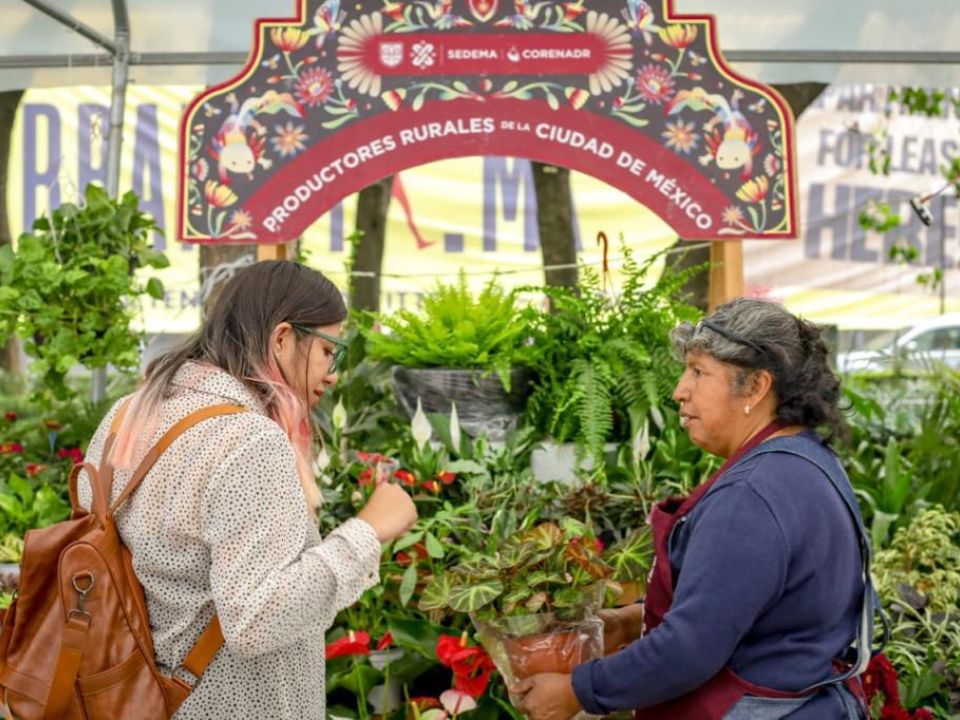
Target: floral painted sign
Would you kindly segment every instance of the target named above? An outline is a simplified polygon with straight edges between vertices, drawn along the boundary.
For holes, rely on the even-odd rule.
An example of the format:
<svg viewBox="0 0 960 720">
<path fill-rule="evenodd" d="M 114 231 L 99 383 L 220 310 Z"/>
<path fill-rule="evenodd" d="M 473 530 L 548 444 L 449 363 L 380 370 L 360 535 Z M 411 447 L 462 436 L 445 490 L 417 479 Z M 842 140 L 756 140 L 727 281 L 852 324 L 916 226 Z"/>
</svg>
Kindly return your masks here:
<svg viewBox="0 0 960 720">
<path fill-rule="evenodd" d="M 736 237 L 795 238 L 797 230 L 793 117 L 781 98 L 770 88 L 740 77 L 725 66 L 717 48 L 713 17 L 674 15 L 671 0 L 577 0 L 569 3 L 550 0 L 364 0 L 348 5 L 335 0 L 300 0 L 298 20 L 258 20 L 255 46 L 246 68 L 238 77 L 200 95 L 186 111 L 181 129 L 179 231 L 182 241 L 275 243 L 293 239 L 344 197 L 394 172 L 435 160 L 470 155 L 516 156 L 564 166 L 598 177 L 654 210 L 684 239 Z"/>
</svg>

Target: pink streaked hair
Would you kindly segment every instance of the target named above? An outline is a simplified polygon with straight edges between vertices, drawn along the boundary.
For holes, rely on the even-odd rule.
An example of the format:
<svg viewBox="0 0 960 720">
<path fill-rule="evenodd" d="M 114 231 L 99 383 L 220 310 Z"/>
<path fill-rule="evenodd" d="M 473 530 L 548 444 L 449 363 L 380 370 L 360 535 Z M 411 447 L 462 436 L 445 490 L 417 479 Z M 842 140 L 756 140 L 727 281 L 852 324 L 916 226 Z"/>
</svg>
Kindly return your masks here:
<svg viewBox="0 0 960 720">
<path fill-rule="evenodd" d="M 253 374 L 246 381 L 253 384 L 269 416 L 283 429 L 294 449 L 298 473 L 308 505 L 313 512 L 322 504 L 322 497 L 314 479 L 313 468 L 315 460 L 308 406 L 303 399 L 299 398 L 286 381 L 274 357 L 267 355 L 263 369 L 255 368 Z M 160 408 L 165 399 L 164 384 L 149 377 L 138 393 L 133 397 L 117 435 L 111 456 L 114 466 L 121 470 L 132 470 L 147 451 L 157 428 Z M 198 363 L 212 372 L 218 370 L 214 366 Z M 204 372 L 199 379 L 206 377 Z"/>
</svg>

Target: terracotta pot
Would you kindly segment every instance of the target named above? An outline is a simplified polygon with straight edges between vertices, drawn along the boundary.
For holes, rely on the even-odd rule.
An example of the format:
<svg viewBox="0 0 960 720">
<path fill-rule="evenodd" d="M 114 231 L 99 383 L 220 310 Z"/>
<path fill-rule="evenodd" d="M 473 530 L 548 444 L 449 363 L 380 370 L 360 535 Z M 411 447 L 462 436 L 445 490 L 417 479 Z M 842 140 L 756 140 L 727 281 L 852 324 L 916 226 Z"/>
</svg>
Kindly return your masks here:
<svg viewBox="0 0 960 720">
<path fill-rule="evenodd" d="M 566 631 L 504 639 L 504 647 L 509 657 L 514 674 L 519 680 L 542 672 L 563 673 L 570 673 L 574 667 L 585 660 L 584 643 L 581 634 L 575 631 Z"/>
</svg>

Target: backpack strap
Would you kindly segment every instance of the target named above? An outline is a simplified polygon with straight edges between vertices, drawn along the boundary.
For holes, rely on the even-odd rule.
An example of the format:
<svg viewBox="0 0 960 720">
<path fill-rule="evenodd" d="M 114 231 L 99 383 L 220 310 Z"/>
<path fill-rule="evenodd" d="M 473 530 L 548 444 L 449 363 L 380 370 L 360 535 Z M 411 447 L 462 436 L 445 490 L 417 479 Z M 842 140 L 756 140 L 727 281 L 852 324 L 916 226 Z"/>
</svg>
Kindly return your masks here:
<svg viewBox="0 0 960 720">
<path fill-rule="evenodd" d="M 109 514 L 113 515 L 134 492 L 160 456 L 182 433 L 199 423 L 212 417 L 240 413 L 245 411 L 244 407 L 238 405 L 220 404 L 200 409 L 183 418 L 167 431 L 155 445 L 148 451 L 119 496 L 109 509 Z"/>
<path fill-rule="evenodd" d="M 55 668 L 55 672 L 43 716 L 43 720 L 57 720 L 66 716 L 69 705 L 76 700 L 76 681 L 82 658 L 89 636 L 90 625 L 89 616 L 85 618 L 78 614 L 71 614 L 65 628 Z"/>
<path fill-rule="evenodd" d="M 214 658 L 224 643 L 224 639 L 218 616 L 214 615 L 180 666 L 174 672 L 174 676 L 178 675 L 177 670 L 183 669 L 187 671 L 198 681 Z"/>
</svg>

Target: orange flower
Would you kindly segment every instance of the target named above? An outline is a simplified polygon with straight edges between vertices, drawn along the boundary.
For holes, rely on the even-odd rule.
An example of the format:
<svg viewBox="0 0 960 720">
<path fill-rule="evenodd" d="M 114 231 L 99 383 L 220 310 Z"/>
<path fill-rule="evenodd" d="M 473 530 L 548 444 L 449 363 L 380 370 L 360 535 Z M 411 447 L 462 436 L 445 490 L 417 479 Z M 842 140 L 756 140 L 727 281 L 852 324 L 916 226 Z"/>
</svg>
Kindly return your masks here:
<svg viewBox="0 0 960 720">
<path fill-rule="evenodd" d="M 765 198 L 769 190 L 769 181 L 766 176 L 762 176 L 756 179 L 751 180 L 743 184 L 736 194 L 739 199 L 745 202 L 756 203 L 762 202 Z"/>
<path fill-rule="evenodd" d="M 237 195 L 228 186 L 220 184 L 213 180 L 208 180 L 204 186 L 204 195 L 208 203 L 215 208 L 223 208 L 228 207 L 236 203 L 238 199 Z"/>
<path fill-rule="evenodd" d="M 402 104 L 406 95 L 406 89 L 401 88 L 384 92 L 380 97 L 390 110 L 397 111 Z"/>
<path fill-rule="evenodd" d="M 575 109 L 581 109 L 590 97 L 590 93 L 585 90 L 580 88 L 569 87 L 565 89 L 565 95 L 571 107 Z"/>
<path fill-rule="evenodd" d="M 685 49 L 696 40 L 698 33 L 698 29 L 695 25 L 685 24 L 673 24 L 660 29 L 658 35 L 663 42 L 672 47 L 679 49 Z"/>
<path fill-rule="evenodd" d="M 278 49 L 286 53 L 293 52 L 302 48 L 306 45 L 310 37 L 307 32 L 298 27 L 286 27 L 284 28 L 275 28 L 271 30 L 270 35 L 271 39 Z"/>
</svg>

